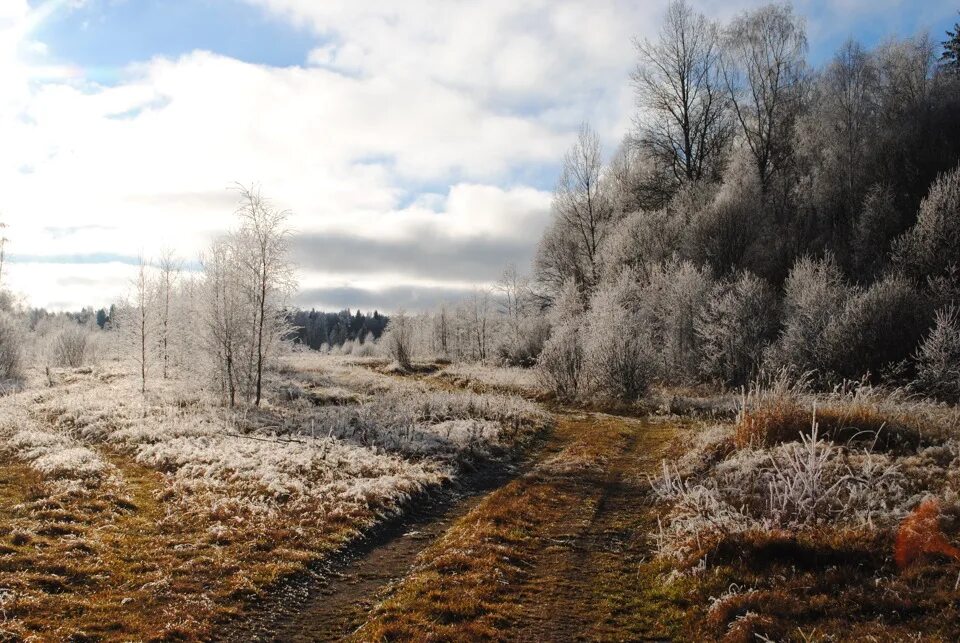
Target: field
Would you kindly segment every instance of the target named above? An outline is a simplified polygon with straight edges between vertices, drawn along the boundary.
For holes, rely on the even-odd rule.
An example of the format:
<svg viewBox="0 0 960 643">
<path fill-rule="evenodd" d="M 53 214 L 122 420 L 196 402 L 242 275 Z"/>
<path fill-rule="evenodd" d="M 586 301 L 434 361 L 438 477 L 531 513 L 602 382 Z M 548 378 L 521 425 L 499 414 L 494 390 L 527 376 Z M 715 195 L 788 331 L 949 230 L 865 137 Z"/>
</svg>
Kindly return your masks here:
<svg viewBox="0 0 960 643">
<path fill-rule="evenodd" d="M 332 358 L 293 354 L 270 384 L 272 402 L 259 412 L 229 413 L 177 380 L 155 381 L 143 398 L 133 377 L 113 365 L 52 372 L 49 381 L 38 372 L 21 392 L 0 399 L 2 450 L 0 474 L 0 581 L 3 615 L 1 630 L 5 638 L 102 639 L 202 638 L 265 592 L 354 541 L 365 530 L 459 477 L 463 470 L 506 458 L 546 424 L 546 416 L 530 403 L 515 396 L 435 390 Z"/>
<path fill-rule="evenodd" d="M 259 412 L 229 412 L 177 380 L 155 381 L 146 397 L 116 364 L 35 374 L 23 390 L 0 399 L 2 450 L 0 577 L 3 637 L 15 640 L 300 639 L 409 640 L 638 640 L 952 640 L 957 636 L 958 512 L 960 414 L 954 407 L 918 401 L 898 392 L 856 387 L 815 395 L 782 377 L 764 381 L 739 398 L 700 390 L 658 389 L 645 402 L 609 413 L 560 406 L 546 397 L 529 370 L 424 364 L 402 375 L 383 359 L 291 353 L 269 380 L 269 402 Z"/>
</svg>

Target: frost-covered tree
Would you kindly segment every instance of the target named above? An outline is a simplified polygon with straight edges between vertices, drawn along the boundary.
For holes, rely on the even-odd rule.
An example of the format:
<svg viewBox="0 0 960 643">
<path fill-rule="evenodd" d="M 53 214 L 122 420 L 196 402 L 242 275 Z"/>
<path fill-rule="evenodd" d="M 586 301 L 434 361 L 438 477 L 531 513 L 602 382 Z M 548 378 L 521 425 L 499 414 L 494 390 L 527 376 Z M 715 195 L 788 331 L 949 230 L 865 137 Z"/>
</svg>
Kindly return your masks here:
<svg viewBox="0 0 960 643">
<path fill-rule="evenodd" d="M 744 272 L 732 279 L 723 281 L 715 285 L 709 300 L 696 319 L 695 327 L 700 343 L 701 362 L 700 368 L 704 377 L 730 385 L 741 385 L 751 380 L 761 367 L 764 350 L 776 336 L 778 319 L 776 293 L 766 281 L 748 272 Z"/>
<path fill-rule="evenodd" d="M 571 279 L 591 289 L 598 281 L 600 274 L 599 251 L 614 219 L 615 212 L 612 200 L 602 187 L 603 161 L 599 136 L 585 124 L 580 130 L 577 141 L 564 157 L 561 174 L 553 199 L 553 221 L 541 241 L 536 261 L 539 280 L 552 294 L 556 294 L 566 281 Z"/>
<path fill-rule="evenodd" d="M 175 302 L 182 264 L 175 256 L 172 250 L 163 251 L 158 265 L 159 273 L 157 280 L 159 324 L 158 332 L 160 353 L 159 358 L 162 365 L 162 376 L 166 380 L 169 376 L 175 322 L 173 315 L 175 311 Z"/>
<path fill-rule="evenodd" d="M 719 174 L 727 144 L 734 132 L 729 111 L 729 95 L 724 87 L 720 69 L 720 38 L 718 29 L 684 0 L 672 0 L 669 4 L 657 40 L 653 41 L 646 39 L 636 41 L 638 64 L 632 76 L 641 113 L 637 116 L 638 137 L 678 183 L 714 178 Z"/>
<path fill-rule="evenodd" d="M 732 99 L 733 109 L 743 137 L 755 160 L 762 186 L 767 187 L 773 173 L 782 168 L 789 152 L 792 125 L 800 109 L 803 83 L 806 70 L 805 59 L 807 44 L 804 21 L 794 15 L 791 6 L 784 4 L 771 4 L 743 14 L 733 20 L 727 28 L 721 58 L 724 81 Z"/>
<path fill-rule="evenodd" d="M 276 343 L 285 336 L 287 330 L 285 308 L 290 293 L 294 288 L 293 267 L 289 257 L 289 241 L 290 231 L 287 225 L 289 212 L 276 208 L 262 196 L 258 188 L 240 187 L 241 203 L 237 213 L 241 223 L 237 236 L 237 242 L 241 247 L 239 259 L 243 268 L 244 287 L 252 303 L 252 325 L 255 338 L 251 351 L 255 380 L 254 405 L 259 407 L 262 397 L 262 380 L 265 362 Z"/>
<path fill-rule="evenodd" d="M 853 233 L 853 264 L 855 273 L 863 279 L 870 280 L 881 272 L 889 260 L 891 243 L 899 229 L 899 215 L 896 210 L 892 191 L 888 186 L 876 185 L 867 191 L 859 215 L 856 220 Z"/>
<path fill-rule="evenodd" d="M 157 339 L 156 328 L 157 324 L 156 289 L 149 271 L 148 263 L 140 256 L 136 274 L 131 283 L 131 293 L 117 310 L 118 328 L 123 354 L 136 365 L 140 382 L 141 393 L 145 394 L 149 375 L 154 366 L 155 357 L 157 352 Z"/>
<path fill-rule="evenodd" d="M 960 402 L 960 313 L 955 306 L 939 310 L 936 315 L 934 327 L 919 347 L 915 355 L 917 374 L 914 387 L 926 394 L 955 403 Z"/>
<path fill-rule="evenodd" d="M 232 237 L 226 237 L 213 243 L 202 258 L 203 280 L 200 287 L 204 304 L 199 310 L 203 335 L 202 345 L 209 357 L 215 380 L 226 403 L 232 407 L 237 403 L 238 392 L 250 380 L 242 375 L 249 372 L 244 363 L 248 352 L 243 350 L 243 346 L 250 343 L 249 325 L 245 323 L 249 317 L 245 305 L 248 301 L 242 290 L 240 268 L 237 256 L 238 249 Z"/>
<path fill-rule="evenodd" d="M 916 224 L 896 241 L 894 248 L 894 262 L 914 277 L 923 278 L 940 276 L 953 267 L 960 266 L 960 165 L 937 178 L 921 205 Z"/>
</svg>

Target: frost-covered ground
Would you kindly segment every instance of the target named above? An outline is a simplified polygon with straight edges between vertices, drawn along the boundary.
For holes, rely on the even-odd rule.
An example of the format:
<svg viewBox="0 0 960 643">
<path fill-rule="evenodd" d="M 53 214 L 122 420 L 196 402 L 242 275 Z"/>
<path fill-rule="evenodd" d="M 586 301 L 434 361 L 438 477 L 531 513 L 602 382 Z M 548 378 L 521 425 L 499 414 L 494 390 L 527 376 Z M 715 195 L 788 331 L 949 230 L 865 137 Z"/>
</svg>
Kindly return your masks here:
<svg viewBox="0 0 960 643">
<path fill-rule="evenodd" d="M 936 640 L 954 640 L 958 633 L 954 612 L 959 593 L 960 535 L 960 411 L 955 407 L 913 399 L 899 391 L 881 391 L 863 385 L 819 397 L 781 381 L 746 394 L 737 422 L 701 429 L 683 446 L 681 456 L 663 463 L 661 474 L 649 480 L 660 510 L 660 525 L 652 540 L 668 573 L 664 581 L 683 588 L 692 604 L 705 603 L 702 636 L 727 640 L 781 640 L 844 629 L 843 640 L 904 640 L 922 631 Z"/>
<path fill-rule="evenodd" d="M 0 399 L 0 540 L 1 635 L 62 638 L 78 632 L 113 638 L 136 638 L 158 633 L 195 636 L 282 577 L 327 554 L 422 493 L 458 476 L 466 464 L 473 468 L 509 454 L 547 420 L 535 406 L 517 396 L 431 390 L 424 382 L 380 373 L 356 360 L 307 353 L 291 355 L 270 381 L 270 395 L 261 411 L 228 412 L 189 382 L 153 380 L 145 397 L 118 364 L 54 373 L 53 386 L 38 376 L 21 392 Z"/>
</svg>

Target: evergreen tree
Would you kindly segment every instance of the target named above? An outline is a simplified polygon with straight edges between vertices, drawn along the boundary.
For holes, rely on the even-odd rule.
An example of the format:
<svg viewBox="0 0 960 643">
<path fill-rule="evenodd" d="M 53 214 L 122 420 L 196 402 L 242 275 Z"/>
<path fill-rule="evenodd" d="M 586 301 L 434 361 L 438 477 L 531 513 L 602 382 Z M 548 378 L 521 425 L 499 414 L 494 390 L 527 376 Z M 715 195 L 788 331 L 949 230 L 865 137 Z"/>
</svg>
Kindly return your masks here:
<svg viewBox="0 0 960 643">
<path fill-rule="evenodd" d="M 940 60 L 943 68 L 955 74 L 960 75 L 960 22 L 955 24 L 953 31 L 947 31 L 948 40 L 943 42 L 944 50 Z"/>
</svg>

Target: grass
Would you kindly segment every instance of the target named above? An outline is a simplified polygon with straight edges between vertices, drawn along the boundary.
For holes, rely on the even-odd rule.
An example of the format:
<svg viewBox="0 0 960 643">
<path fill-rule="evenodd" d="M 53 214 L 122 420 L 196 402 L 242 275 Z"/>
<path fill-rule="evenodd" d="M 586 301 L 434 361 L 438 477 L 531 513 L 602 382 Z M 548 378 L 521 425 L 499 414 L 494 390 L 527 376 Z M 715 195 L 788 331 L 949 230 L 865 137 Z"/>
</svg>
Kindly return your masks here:
<svg viewBox="0 0 960 643">
<path fill-rule="evenodd" d="M 671 582 L 683 582 L 690 603 L 708 606 L 706 611 L 691 610 L 689 630 L 702 640 L 906 640 L 922 636 L 926 640 L 956 640 L 960 636 L 957 545 L 960 541 L 957 467 L 960 453 L 955 409 L 908 398 L 901 393 L 858 387 L 818 397 L 777 381 L 772 385 L 751 390 L 735 423 L 714 428 L 687 443 L 686 453 L 667 466 L 655 487 L 662 503 L 659 560 L 669 564 Z"/>
<path fill-rule="evenodd" d="M 179 383 L 156 381 L 145 401 L 136 393 L 133 380 L 114 367 L 55 372 L 54 386 L 39 385 L 0 401 L 0 638 L 58 640 L 195 640 L 215 638 L 218 624 L 245 613 L 253 602 L 312 565 L 335 554 L 371 526 L 403 509 L 405 501 L 455 476 L 468 451 L 498 458 L 540 426 L 542 418 L 525 416 L 526 406 L 477 395 L 429 395 L 337 359 L 302 356 L 285 373 L 271 378 L 271 397 L 263 410 L 236 416 L 212 406 L 204 395 Z M 312 393 L 331 385 L 344 392 L 332 405 L 318 404 L 308 396 L 283 395 L 282 388 L 297 383 Z M 409 449 L 413 441 L 436 435 L 446 436 L 436 449 Z M 344 427 L 360 422 L 369 430 L 364 438 Z"/>
</svg>

